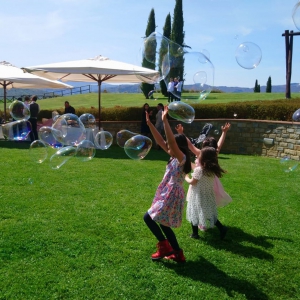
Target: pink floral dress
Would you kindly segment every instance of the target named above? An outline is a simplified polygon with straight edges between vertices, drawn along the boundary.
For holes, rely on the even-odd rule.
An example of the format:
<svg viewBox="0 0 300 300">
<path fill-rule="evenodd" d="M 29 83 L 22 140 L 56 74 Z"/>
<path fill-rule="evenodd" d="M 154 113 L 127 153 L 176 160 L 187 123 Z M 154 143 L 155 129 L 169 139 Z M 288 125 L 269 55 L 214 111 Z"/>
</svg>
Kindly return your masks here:
<svg viewBox="0 0 300 300">
<path fill-rule="evenodd" d="M 184 208 L 185 195 L 184 192 L 183 183 L 185 178 L 185 174 L 183 170 L 184 165 L 186 160 L 185 155 L 184 158 L 180 163 L 176 158 L 172 158 L 167 165 L 165 174 L 161 182 L 158 187 L 150 209 L 149 208 L 148 213 L 153 220 L 165 226 L 172 227 L 180 227 L 182 221 L 182 217 Z"/>
</svg>

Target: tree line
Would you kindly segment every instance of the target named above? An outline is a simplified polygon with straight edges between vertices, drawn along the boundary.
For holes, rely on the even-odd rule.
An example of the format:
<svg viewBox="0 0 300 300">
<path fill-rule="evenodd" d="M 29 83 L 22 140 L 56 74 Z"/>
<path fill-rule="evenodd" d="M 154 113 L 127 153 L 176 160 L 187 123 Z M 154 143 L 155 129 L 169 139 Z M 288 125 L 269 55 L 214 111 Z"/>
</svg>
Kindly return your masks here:
<svg viewBox="0 0 300 300">
<path fill-rule="evenodd" d="M 271 93 L 272 91 L 272 87 L 271 76 L 269 76 L 266 84 L 266 93 Z M 261 92 L 260 88 L 260 84 L 258 84 L 258 79 L 257 81 L 256 79 L 255 84 L 253 91 L 254 89 L 254 93 L 259 93 Z"/>
</svg>

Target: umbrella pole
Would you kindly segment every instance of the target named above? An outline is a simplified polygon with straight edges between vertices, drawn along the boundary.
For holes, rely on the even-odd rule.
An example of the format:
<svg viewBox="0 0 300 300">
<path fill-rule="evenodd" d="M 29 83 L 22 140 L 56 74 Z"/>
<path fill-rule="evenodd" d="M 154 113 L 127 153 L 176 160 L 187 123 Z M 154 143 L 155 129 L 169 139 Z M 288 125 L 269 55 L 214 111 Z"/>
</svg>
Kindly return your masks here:
<svg viewBox="0 0 300 300">
<path fill-rule="evenodd" d="M 6 86 L 6 82 L 4 81 L 3 89 L 4 97 L 4 120 L 6 123 L 6 99 L 7 95 Z"/>
<path fill-rule="evenodd" d="M 99 123 L 98 121 L 99 125 L 99 132 L 101 129 L 101 80 L 99 80 L 98 83 L 98 113 Z"/>
</svg>

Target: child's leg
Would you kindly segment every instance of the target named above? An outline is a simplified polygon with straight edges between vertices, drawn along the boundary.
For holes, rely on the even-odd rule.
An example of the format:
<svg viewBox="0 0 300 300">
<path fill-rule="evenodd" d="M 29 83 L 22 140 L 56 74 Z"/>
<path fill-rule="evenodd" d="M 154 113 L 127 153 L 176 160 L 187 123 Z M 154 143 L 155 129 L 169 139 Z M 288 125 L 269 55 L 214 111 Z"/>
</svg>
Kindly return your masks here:
<svg viewBox="0 0 300 300">
<path fill-rule="evenodd" d="M 192 228 L 192 235 L 191 233 L 190 237 L 195 239 L 199 239 L 198 228 L 198 226 L 194 226 L 191 222 Z"/>
<path fill-rule="evenodd" d="M 218 228 L 220 232 L 220 236 L 222 240 L 225 238 L 228 228 L 226 226 L 222 225 L 222 224 L 218 219 L 215 224 L 217 228 Z"/>
<path fill-rule="evenodd" d="M 167 238 L 170 244 L 175 251 L 179 251 L 180 249 L 177 239 L 175 235 L 175 234 L 171 228 L 160 224 L 160 226 L 162 230 Z"/>
<path fill-rule="evenodd" d="M 148 211 L 144 216 L 144 220 L 146 224 L 151 231 L 157 239 L 160 242 L 165 240 L 166 239 L 161 230 L 158 224 L 154 221 L 152 219 L 148 213 Z"/>
</svg>

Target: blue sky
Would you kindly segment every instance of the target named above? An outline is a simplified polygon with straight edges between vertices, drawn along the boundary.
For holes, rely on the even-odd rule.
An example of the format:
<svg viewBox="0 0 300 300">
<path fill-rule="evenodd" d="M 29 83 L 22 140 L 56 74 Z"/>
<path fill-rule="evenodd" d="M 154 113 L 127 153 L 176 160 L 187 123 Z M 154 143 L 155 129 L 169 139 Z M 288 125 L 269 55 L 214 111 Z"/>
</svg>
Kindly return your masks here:
<svg viewBox="0 0 300 300">
<path fill-rule="evenodd" d="M 7 61 L 19 67 L 31 66 L 40 64 L 90 58 L 100 55 L 129 63 L 139 64 L 138 54 L 146 28 L 150 10 L 154 8 L 157 27 L 156 31 L 161 33 L 168 13 L 173 17 L 175 0 L 126 0 L 14 0 L 6 1 L 2 0 L 0 15 L 0 61 Z M 271 76 L 273 85 L 285 84 L 285 42 L 282 34 L 286 30 L 298 31 L 292 16 L 293 10 L 298 0 L 183 0 L 185 43 L 191 47 L 196 52 L 204 49 L 208 51 L 215 69 L 214 86 L 223 86 L 253 87 L 256 79 L 260 85 L 265 85 L 269 76 Z M 236 62 L 235 55 L 236 48 L 243 42 L 250 42 L 256 44 L 262 50 L 262 58 L 260 64 L 254 69 L 245 69 Z M 300 36 L 295 36 L 294 42 L 292 82 L 300 82 Z"/>
</svg>

